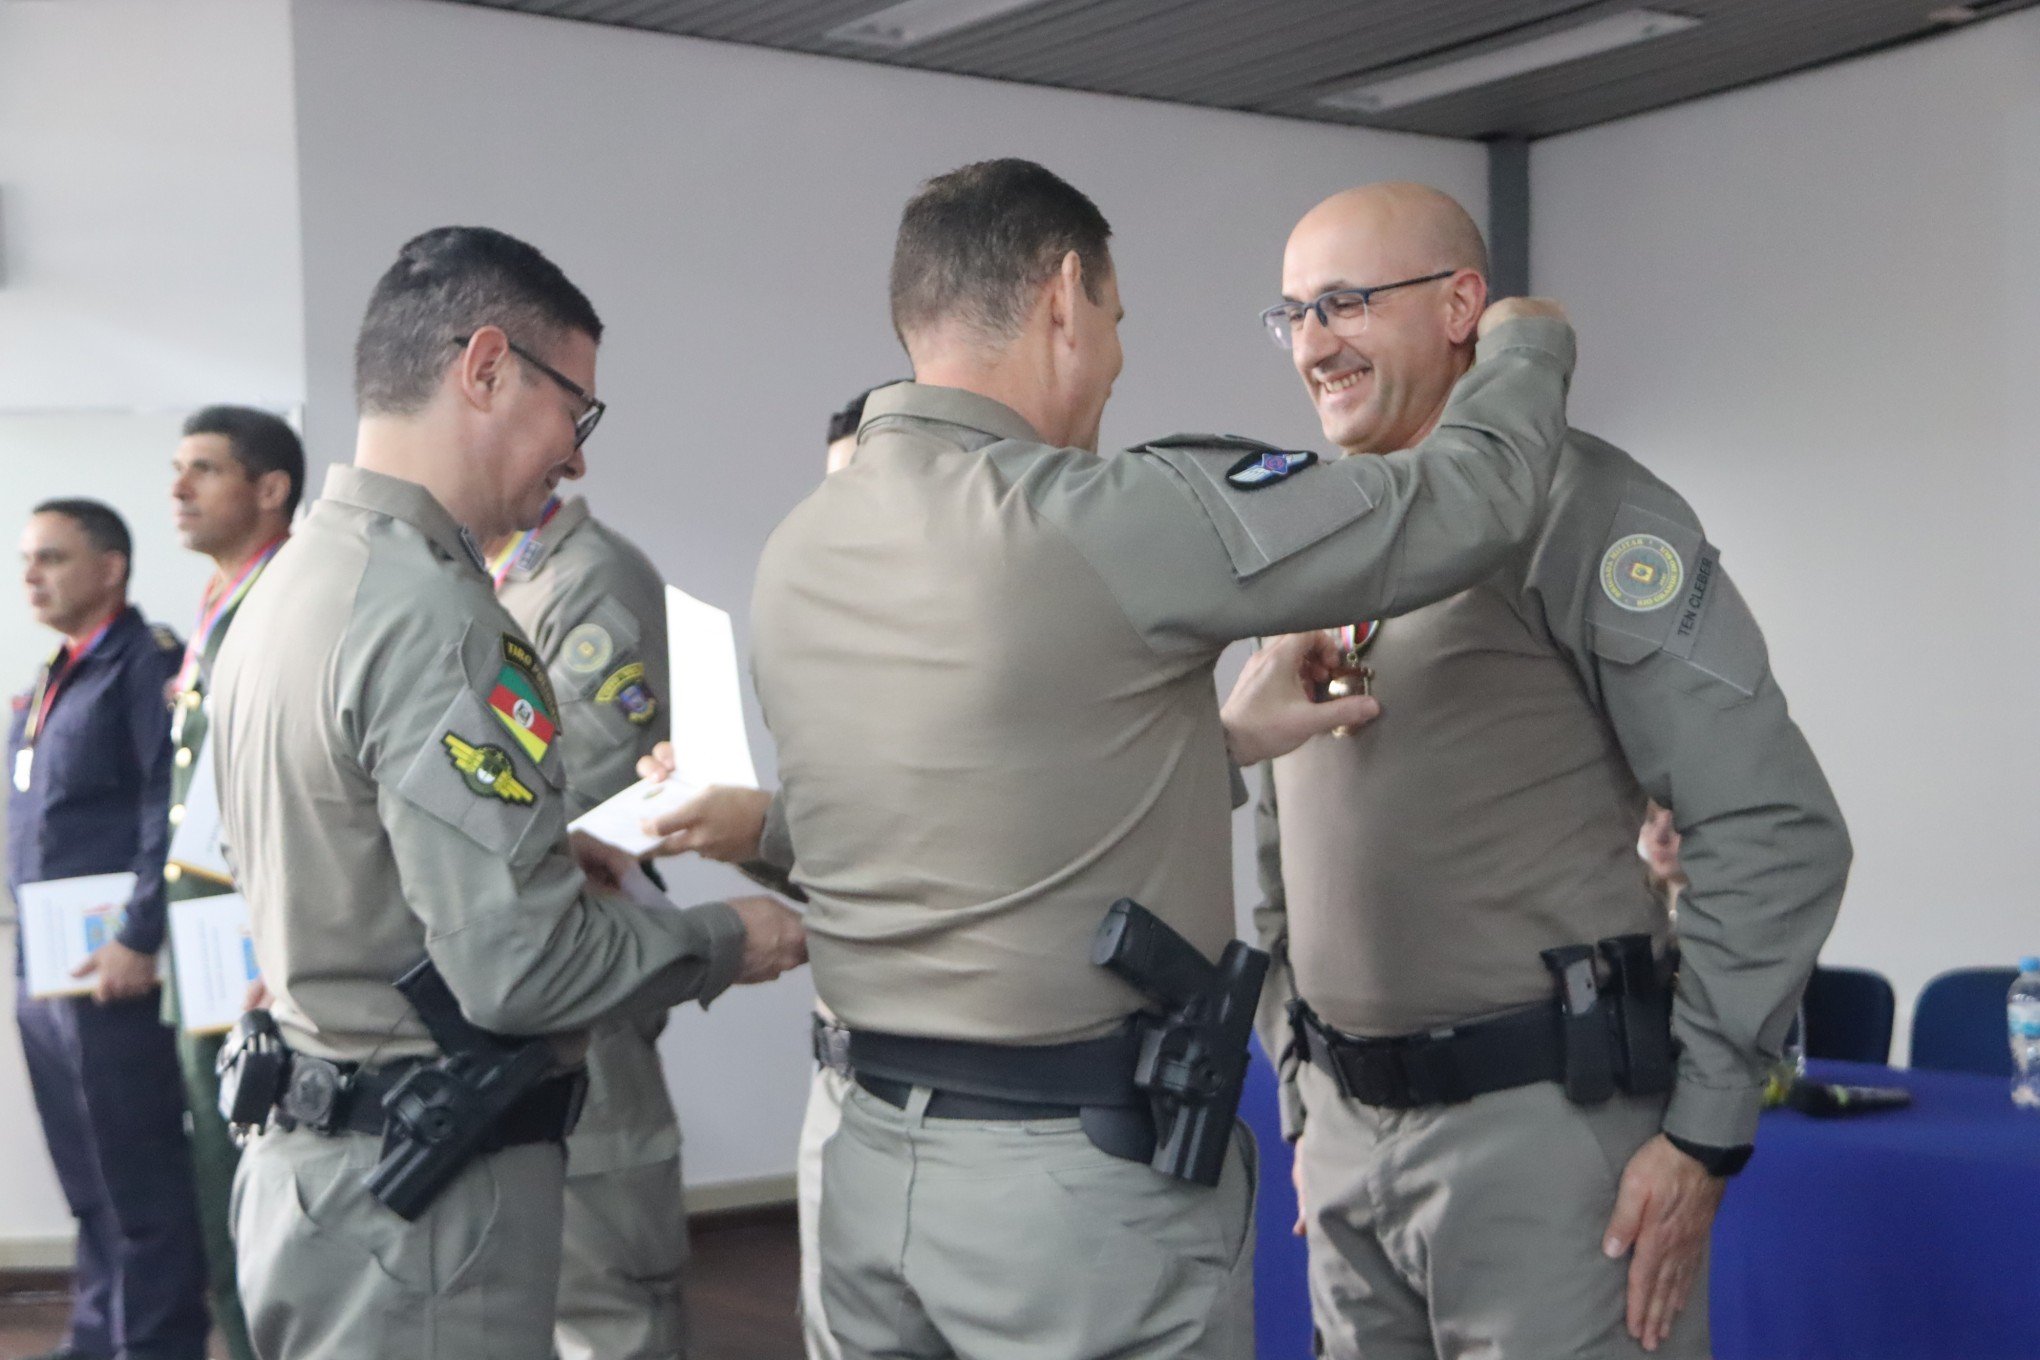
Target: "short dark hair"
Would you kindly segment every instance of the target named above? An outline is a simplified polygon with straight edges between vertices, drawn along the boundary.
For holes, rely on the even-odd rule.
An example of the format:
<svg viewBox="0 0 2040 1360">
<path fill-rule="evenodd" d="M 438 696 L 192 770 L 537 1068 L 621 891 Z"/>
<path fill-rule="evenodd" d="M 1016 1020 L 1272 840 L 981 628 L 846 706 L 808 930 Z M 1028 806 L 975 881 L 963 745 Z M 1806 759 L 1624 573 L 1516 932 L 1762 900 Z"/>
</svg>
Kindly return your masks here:
<svg viewBox="0 0 2040 1360">
<path fill-rule="evenodd" d="M 85 498 L 57 498 L 44 501 L 33 508 L 33 515 L 49 513 L 64 515 L 77 523 L 94 550 L 101 553 L 119 553 L 125 560 L 123 584 L 133 575 L 133 537 L 124 519 L 114 510 L 102 502 Z"/>
<path fill-rule="evenodd" d="M 251 480 L 278 470 L 288 474 L 289 494 L 283 510 L 286 521 L 295 514 L 301 498 L 305 474 L 305 459 L 302 444 L 296 432 L 279 416 L 257 409 L 226 404 L 205 407 L 188 417 L 181 430 L 184 436 L 216 435 L 225 438 L 234 457 Z"/>
<path fill-rule="evenodd" d="M 1067 252 L 1078 253 L 1086 294 L 1093 303 L 1101 300 L 1099 288 L 1113 270 L 1108 248 L 1111 226 L 1088 197 L 1042 166 L 1023 159 L 1007 158 L 974 163 L 927 181 L 903 211 L 891 273 L 890 298 L 894 328 L 904 344 L 906 334 L 947 318 L 962 319 L 993 340 L 1007 339 L 1017 332 L 1035 289 L 1055 274 Z"/>
<path fill-rule="evenodd" d="M 905 380 L 898 379 L 870 388 L 860 393 L 829 417 L 826 442 L 832 444 L 840 439 L 855 435 L 861 426 L 865 406 L 870 396 L 883 388 Z"/>
<path fill-rule="evenodd" d="M 429 402 L 452 355 L 454 345 L 483 325 L 495 325 L 524 346 L 544 351 L 569 332 L 580 331 L 599 343 L 603 326 L 587 297 L 539 250 L 502 232 L 482 227 L 441 227 L 408 240 L 372 292 L 356 343 L 356 399 L 361 414 L 413 415 Z"/>
</svg>

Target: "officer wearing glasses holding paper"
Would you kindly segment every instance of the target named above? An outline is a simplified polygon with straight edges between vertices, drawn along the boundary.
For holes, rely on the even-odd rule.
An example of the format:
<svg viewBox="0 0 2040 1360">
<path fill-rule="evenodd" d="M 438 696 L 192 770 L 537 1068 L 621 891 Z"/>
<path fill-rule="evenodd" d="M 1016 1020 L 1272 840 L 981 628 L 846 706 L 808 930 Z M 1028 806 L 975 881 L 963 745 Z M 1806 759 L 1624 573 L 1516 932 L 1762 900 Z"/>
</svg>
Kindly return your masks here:
<svg viewBox="0 0 2040 1360">
<path fill-rule="evenodd" d="M 535 526 L 560 482 L 583 472 L 582 444 L 604 409 L 591 394 L 601 324 L 585 296 L 535 248 L 488 228 L 441 228 L 409 241 L 373 291 L 355 351 L 360 423 L 354 465 L 331 470 L 325 491 L 244 605 L 217 661 L 215 734 L 224 832 L 248 906 L 261 976 L 274 995 L 273 1015 L 245 1017 L 222 1096 L 256 1132 L 241 1163 L 234 1230 L 251 1337 L 264 1357 L 481 1357 L 544 1360 L 551 1355 L 562 1236 L 563 1143 L 579 1112 L 586 1031 L 624 1006 L 667 1006 L 775 975 L 805 958 L 798 918 L 771 898 L 649 909 L 617 894 L 630 859 L 565 834 L 572 799 L 560 737 L 568 716 L 532 643 L 497 600 L 479 546 Z"/>
<path fill-rule="evenodd" d="M 64 639 L 29 691 L 15 699 L 9 744 L 8 879 L 18 903 L 25 884 L 120 873 L 134 875 L 131 894 L 107 938 L 75 973 L 81 995 L 30 996 L 18 952 L 16 1018 L 46 1145 L 77 1227 L 76 1273 L 66 1340 L 49 1360 L 109 1360 L 116 1355 L 203 1360 L 208 1329 L 204 1258 L 175 1042 L 159 1018 L 157 958 L 166 938 L 163 874 L 171 777 L 170 713 L 164 689 L 177 667 L 179 644 L 167 630 L 153 629 L 125 599 L 133 554 L 128 527 L 110 507 L 90 500 L 55 500 L 37 506 L 22 537 L 23 579 L 33 616 Z"/>
<path fill-rule="evenodd" d="M 1282 1068 L 1322 1354 L 1341 1360 L 1708 1355 L 1704 1257 L 1723 1182 L 1749 1156 L 1764 1078 L 1838 907 L 1851 851 L 1820 766 L 1787 713 L 1756 623 L 1691 507 L 1620 449 L 1569 429 L 1535 531 L 1484 580 L 1397 618 L 1355 609 L 1339 630 L 1345 670 L 1366 671 L 1384 716 L 1348 737 L 1319 736 L 1272 763 L 1260 802 L 1261 936 L 1277 960 L 1263 999 L 1263 1040 Z M 1333 196 L 1302 219 L 1287 243 L 1279 302 L 1263 318 L 1298 370 L 1327 436 L 1361 465 L 1415 446 L 1449 411 L 1448 398 L 1474 361 L 1475 324 L 1486 302 L 1485 246 L 1460 205 L 1424 186 L 1384 183 Z M 1667 989 L 1669 921 L 1633 861 L 1647 796 L 1669 807 L 1686 837 L 1676 996 Z"/>
</svg>

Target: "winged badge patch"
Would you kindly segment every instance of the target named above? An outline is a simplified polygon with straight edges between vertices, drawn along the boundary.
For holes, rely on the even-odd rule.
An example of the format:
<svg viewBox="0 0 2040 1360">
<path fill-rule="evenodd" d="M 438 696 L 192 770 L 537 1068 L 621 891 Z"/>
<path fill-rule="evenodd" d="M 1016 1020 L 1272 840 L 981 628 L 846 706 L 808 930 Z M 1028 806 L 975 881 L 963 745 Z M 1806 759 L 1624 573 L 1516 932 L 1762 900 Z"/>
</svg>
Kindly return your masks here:
<svg viewBox="0 0 2040 1360">
<path fill-rule="evenodd" d="M 509 753 L 499 746 L 472 744 L 450 732 L 441 738 L 450 758 L 471 791 L 483 797 L 494 797 L 518 806 L 531 805 L 535 800 L 534 792 L 517 780 Z"/>
</svg>

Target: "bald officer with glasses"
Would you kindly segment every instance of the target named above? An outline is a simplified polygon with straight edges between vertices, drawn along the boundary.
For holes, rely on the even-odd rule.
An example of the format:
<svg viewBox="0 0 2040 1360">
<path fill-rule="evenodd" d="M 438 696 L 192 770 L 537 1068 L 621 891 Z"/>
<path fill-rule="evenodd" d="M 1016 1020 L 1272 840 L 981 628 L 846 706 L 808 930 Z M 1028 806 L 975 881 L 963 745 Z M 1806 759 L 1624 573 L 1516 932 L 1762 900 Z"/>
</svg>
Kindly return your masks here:
<svg viewBox="0 0 2040 1360">
<path fill-rule="evenodd" d="M 1763 1082 L 1840 901 L 1851 851 L 1835 800 L 1771 673 L 1761 632 L 1690 506 L 1663 481 L 1603 440 L 1569 429 L 1535 531 L 1482 581 L 1395 619 L 1355 607 L 1338 630 L 1354 665 L 1369 668 L 1382 718 L 1347 737 L 1319 736 L 1274 762 L 1260 803 L 1261 935 L 1277 959 L 1263 1002 L 1263 1039 L 1282 1062 L 1321 1353 L 1335 1360 L 1706 1356 L 1705 1246 L 1724 1180 L 1750 1155 Z M 1484 243 L 1460 205 L 1425 186 L 1384 183 L 1329 198 L 1296 226 L 1283 261 L 1283 301 L 1264 314 L 1349 467 L 1401 456 L 1450 412 L 1455 387 L 1474 366 L 1475 325 L 1486 301 Z M 1669 920 L 1636 865 L 1634 845 L 1648 796 L 1671 808 L 1686 839 L 1676 995 L 1667 987 Z"/>
<path fill-rule="evenodd" d="M 613 891 L 630 861 L 587 844 L 570 853 L 563 707 L 530 640 L 495 598 L 478 544 L 534 525 L 559 482 L 583 472 L 580 445 L 602 410 L 590 396 L 601 325 L 585 296 L 533 247 L 487 228 L 441 228 L 410 241 L 374 289 L 356 348 L 360 422 L 354 466 L 333 468 L 324 493 L 244 603 L 217 660 L 217 750 L 223 823 L 292 1077 L 240 1163 L 234 1228 L 250 1337 L 267 1360 L 438 1357 L 549 1360 L 562 1238 L 563 1144 L 578 1111 L 585 1032 L 624 1006 L 665 1006 L 774 976 L 805 956 L 797 917 L 769 898 L 647 910 Z M 391 981 L 429 959 L 467 1022 L 551 1063 L 538 1082 L 481 1121 L 460 1101 L 443 1110 L 447 1127 L 478 1139 L 444 1188 L 402 1217 L 367 1187 L 367 1173 L 385 1160 L 385 1135 L 437 1129 L 431 1110 L 397 1123 L 383 1099 L 451 1048 L 471 1052 L 475 1041 L 424 1019 Z"/>
<path fill-rule="evenodd" d="M 1232 936 L 1227 744 L 1211 687 L 1213 664 L 1232 640 L 1333 621 L 1354 605 L 1407 610 L 1489 574 L 1532 520 L 1562 423 L 1573 336 L 1549 305 L 1491 327 L 1478 364 L 1422 449 L 1373 464 L 1324 466 L 1305 453 L 1197 435 L 1098 457 L 1099 421 L 1120 366 L 1118 293 L 1103 216 L 1084 195 L 1037 164 L 1005 159 L 966 167 L 927 183 L 903 214 L 892 272 L 892 314 L 916 375 L 868 399 L 854 459 L 797 506 L 767 542 L 754 594 L 754 676 L 779 753 L 783 837 L 811 906 L 819 994 L 847 1027 L 854 1084 L 823 1157 L 820 1239 L 827 1320 L 846 1360 L 1135 1355 L 1235 1360 L 1251 1352 L 1251 1140 L 1224 1143 L 1216 1186 L 1164 1175 L 1137 1148 L 1132 1058 L 1118 1043 L 1141 995 L 1090 961 L 1091 940 L 1115 898 L 1135 897 L 1211 959 Z"/>
</svg>

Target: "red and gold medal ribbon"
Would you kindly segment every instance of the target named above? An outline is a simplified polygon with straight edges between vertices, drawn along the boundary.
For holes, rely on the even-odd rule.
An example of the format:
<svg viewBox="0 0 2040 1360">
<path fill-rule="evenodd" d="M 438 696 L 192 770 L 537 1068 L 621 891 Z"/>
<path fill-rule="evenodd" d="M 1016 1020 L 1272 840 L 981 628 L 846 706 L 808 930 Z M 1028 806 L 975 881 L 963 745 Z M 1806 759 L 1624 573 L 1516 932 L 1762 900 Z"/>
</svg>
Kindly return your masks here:
<svg viewBox="0 0 2040 1360">
<path fill-rule="evenodd" d="M 490 573 L 494 587 L 499 590 L 512 568 L 531 543 L 557 513 L 562 504 L 557 496 L 548 499 L 537 525 L 521 534 L 490 562 Z"/>
<path fill-rule="evenodd" d="M 288 538 L 287 533 L 271 541 L 258 551 L 232 580 L 217 592 L 209 585 L 202 599 L 200 613 L 173 687 L 173 693 L 182 693 L 191 687 L 209 639 L 219 623 L 245 596 L 263 569 Z"/>
</svg>

